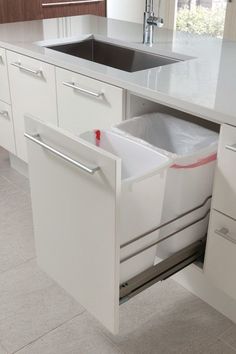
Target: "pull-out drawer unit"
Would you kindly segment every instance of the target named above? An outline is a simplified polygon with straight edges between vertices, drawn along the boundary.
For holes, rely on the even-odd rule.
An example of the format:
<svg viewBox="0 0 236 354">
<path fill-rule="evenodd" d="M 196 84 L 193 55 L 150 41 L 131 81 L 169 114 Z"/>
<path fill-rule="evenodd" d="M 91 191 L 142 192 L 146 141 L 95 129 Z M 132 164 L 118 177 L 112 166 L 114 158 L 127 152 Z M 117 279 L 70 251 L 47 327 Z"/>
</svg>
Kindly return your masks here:
<svg viewBox="0 0 236 354">
<path fill-rule="evenodd" d="M 27 117 L 26 122 L 26 136 L 28 140 L 29 166 L 37 257 L 40 266 L 69 293 L 75 298 L 107 328 L 113 333 L 117 333 L 119 329 L 119 305 L 154 283 L 167 278 L 194 261 L 204 253 L 206 235 L 200 235 L 200 239 L 155 265 L 153 255 L 158 244 L 208 218 L 209 211 L 207 206 L 210 198 L 197 208 L 175 218 L 174 222 L 201 208 L 206 208 L 204 215 L 186 224 L 170 234 L 166 234 L 163 240 L 159 240 L 159 230 L 169 225 L 171 221 L 161 226 L 160 221 L 163 193 L 165 185 L 165 171 L 169 163 L 165 157 L 158 156 L 152 151 L 138 151 L 138 161 L 142 161 L 146 153 L 151 153 L 151 157 L 158 160 L 161 167 L 158 170 L 149 166 L 150 161 L 146 159 L 145 172 L 131 183 L 127 176 L 131 172 L 123 167 L 123 160 L 112 151 L 95 145 L 92 140 L 79 138 L 64 131 Z M 152 258 L 148 264 L 145 254 Z M 119 146 L 120 152 L 124 153 L 125 149 Z M 128 241 L 129 234 L 132 234 L 132 239 Z M 150 187 L 155 200 L 149 192 Z"/>
<path fill-rule="evenodd" d="M 235 183 L 236 179 L 236 128 L 228 125 L 222 125 L 221 130 L 218 157 L 215 179 L 214 192 L 213 204 L 213 208 L 235 219 L 236 219 L 236 187 Z"/>
<path fill-rule="evenodd" d="M 212 211 L 211 215 L 209 233 L 208 237 L 206 254 L 205 265 L 205 273 L 216 286 L 226 293 L 231 297 L 236 300 L 236 283 L 235 279 L 236 261 L 236 220 L 228 217 L 216 211 Z"/>
<path fill-rule="evenodd" d="M 1 48 L 0 49 L 0 83 L 1 81 L 0 88 L 0 100 L 1 100 L 7 103 L 10 103 L 11 99 L 10 101 L 9 81 L 8 77 L 7 64 L 6 53 L 5 49 Z"/>
</svg>

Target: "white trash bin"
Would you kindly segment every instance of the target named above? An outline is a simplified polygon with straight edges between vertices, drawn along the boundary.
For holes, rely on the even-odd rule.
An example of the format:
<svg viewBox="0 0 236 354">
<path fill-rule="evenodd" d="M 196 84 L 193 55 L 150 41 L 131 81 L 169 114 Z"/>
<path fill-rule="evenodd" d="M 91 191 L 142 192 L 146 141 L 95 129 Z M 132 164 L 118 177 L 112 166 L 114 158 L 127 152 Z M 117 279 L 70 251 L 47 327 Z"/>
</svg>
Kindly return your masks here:
<svg viewBox="0 0 236 354">
<path fill-rule="evenodd" d="M 168 170 L 166 184 L 166 189 L 163 206 L 162 224 L 200 205 L 212 194 L 213 180 L 217 154 L 218 140 L 219 134 L 193 123 L 185 121 L 169 115 L 160 113 L 152 113 L 125 121 L 112 129 L 117 133 L 130 138 L 145 146 L 149 146 L 171 158 L 174 162 Z M 184 247 L 201 238 L 207 233 L 208 221 L 207 216 L 204 220 L 188 230 L 182 232 L 158 245 L 158 255 L 162 260 Z M 161 231 L 160 238 L 178 229 L 199 217 L 200 214 L 205 215 L 207 205 L 209 209 L 209 200 L 205 206 Z"/>
<path fill-rule="evenodd" d="M 164 197 L 167 169 L 172 162 L 168 157 L 158 152 L 147 146 L 142 145 L 123 136 L 114 133 L 108 130 L 99 131 L 99 140 L 96 140 L 94 132 L 83 133 L 81 137 L 95 144 L 101 148 L 121 158 L 122 162 L 122 181 L 120 198 L 119 203 L 119 221 L 117 226 L 120 239 L 120 246 L 144 233 L 156 227 L 160 224 Z M 121 264 L 120 273 L 120 283 L 124 282 L 153 265 L 155 260 L 156 252 L 156 246 L 154 246 Z M 121 259 L 126 257 L 157 240 L 159 236 L 158 231 L 150 237 L 137 241 L 126 247 L 121 249 Z"/>
</svg>

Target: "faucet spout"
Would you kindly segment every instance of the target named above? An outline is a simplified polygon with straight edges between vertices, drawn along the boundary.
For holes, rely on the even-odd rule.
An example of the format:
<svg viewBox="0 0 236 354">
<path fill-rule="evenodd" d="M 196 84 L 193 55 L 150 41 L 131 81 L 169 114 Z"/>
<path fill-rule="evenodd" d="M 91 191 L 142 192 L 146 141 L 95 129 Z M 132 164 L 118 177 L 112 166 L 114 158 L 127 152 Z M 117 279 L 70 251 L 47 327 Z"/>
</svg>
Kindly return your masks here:
<svg viewBox="0 0 236 354">
<path fill-rule="evenodd" d="M 160 28 L 163 26 L 164 22 L 162 18 L 158 16 L 158 17 L 155 16 L 154 11 L 154 0 L 146 0 L 145 7 L 144 17 L 143 30 L 143 43 L 147 45 L 152 46 L 153 42 L 153 28 L 156 27 Z M 159 12 L 161 3 L 161 0 L 159 0 L 158 12 Z"/>
</svg>

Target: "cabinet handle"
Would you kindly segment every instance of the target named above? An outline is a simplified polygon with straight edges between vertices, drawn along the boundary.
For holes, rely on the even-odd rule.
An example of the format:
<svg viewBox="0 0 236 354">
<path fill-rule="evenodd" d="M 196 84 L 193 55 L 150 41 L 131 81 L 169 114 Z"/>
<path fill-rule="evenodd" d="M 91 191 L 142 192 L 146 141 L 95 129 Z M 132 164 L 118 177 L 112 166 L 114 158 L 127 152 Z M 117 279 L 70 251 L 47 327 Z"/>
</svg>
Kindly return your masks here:
<svg viewBox="0 0 236 354">
<path fill-rule="evenodd" d="M 46 3 L 42 3 L 42 7 L 49 7 L 64 6 L 80 4 L 84 4 L 95 3 L 104 2 L 104 0 L 82 0 L 80 1 L 76 0 L 74 1 L 68 1 L 58 2 Z"/>
<path fill-rule="evenodd" d="M 30 73 L 37 76 L 42 76 L 43 74 L 42 70 L 41 69 L 35 70 L 28 68 L 24 66 L 19 62 L 14 62 L 16 63 L 11 63 L 11 65 L 18 68 L 23 71 Z"/>
<path fill-rule="evenodd" d="M 71 88 L 82 93 L 89 95 L 96 98 L 99 98 L 105 94 L 102 92 L 95 92 L 87 90 L 76 85 L 75 83 L 71 82 L 63 82 L 62 84 L 67 87 Z"/>
<path fill-rule="evenodd" d="M 225 147 L 226 149 L 231 151 L 236 152 L 236 144 L 232 144 L 234 145 L 226 145 Z"/>
<path fill-rule="evenodd" d="M 236 239 L 230 235 L 230 233 L 228 229 L 224 227 L 223 226 L 220 230 L 216 229 L 215 232 L 217 235 L 222 237 L 235 244 L 236 244 Z"/>
<path fill-rule="evenodd" d="M 0 55 L 0 62 L 3 63 L 3 57 L 4 56 Z"/>
<path fill-rule="evenodd" d="M 91 174 L 92 175 L 99 170 L 100 170 L 100 167 L 96 166 L 98 167 L 91 168 L 85 165 L 80 162 L 73 159 L 61 152 L 46 144 L 40 140 L 40 135 L 38 134 L 34 135 L 30 135 L 26 133 L 23 135 L 28 139 L 44 148 L 45 149 L 49 151 L 55 155 L 70 163 L 75 166 L 87 173 Z"/>
<path fill-rule="evenodd" d="M 1 112 L 0 110 L 0 115 L 7 119 L 9 118 L 9 114 L 8 111 L 4 110 L 2 110 Z"/>
</svg>

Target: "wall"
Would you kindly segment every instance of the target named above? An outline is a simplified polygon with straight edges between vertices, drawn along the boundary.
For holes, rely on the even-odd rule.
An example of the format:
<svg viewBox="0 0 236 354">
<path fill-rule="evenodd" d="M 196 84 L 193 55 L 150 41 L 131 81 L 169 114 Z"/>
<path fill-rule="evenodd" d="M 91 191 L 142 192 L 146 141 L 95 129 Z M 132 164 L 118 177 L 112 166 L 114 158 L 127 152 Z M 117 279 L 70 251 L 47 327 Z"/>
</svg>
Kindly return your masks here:
<svg viewBox="0 0 236 354">
<path fill-rule="evenodd" d="M 143 23 L 143 15 L 145 7 L 145 0 L 107 0 L 107 17 L 126 21 Z M 161 5 L 160 13 L 159 15 L 164 18 L 164 27 L 172 29 L 174 28 L 175 16 L 175 8 L 177 5 L 177 0 L 162 0 Z M 154 0 L 154 5 L 155 15 L 157 15 L 158 3 L 159 0 Z"/>
<path fill-rule="evenodd" d="M 143 14 L 145 6 L 145 0 L 107 0 L 107 17 L 134 22 L 142 22 L 143 20 Z"/>
</svg>

